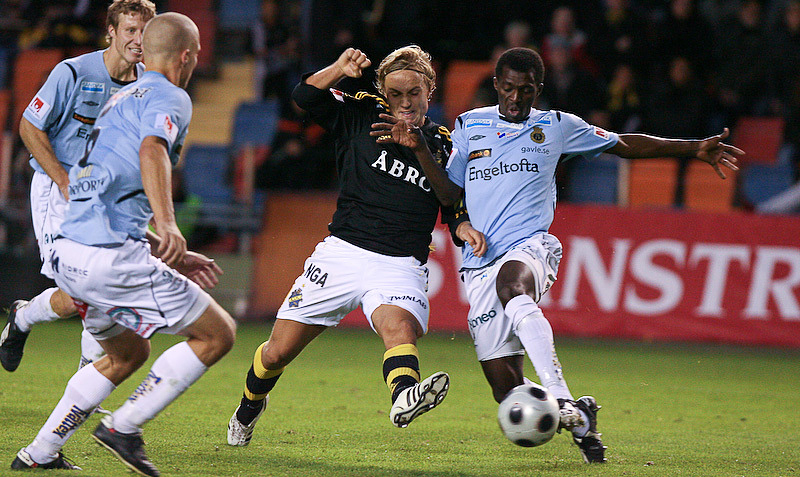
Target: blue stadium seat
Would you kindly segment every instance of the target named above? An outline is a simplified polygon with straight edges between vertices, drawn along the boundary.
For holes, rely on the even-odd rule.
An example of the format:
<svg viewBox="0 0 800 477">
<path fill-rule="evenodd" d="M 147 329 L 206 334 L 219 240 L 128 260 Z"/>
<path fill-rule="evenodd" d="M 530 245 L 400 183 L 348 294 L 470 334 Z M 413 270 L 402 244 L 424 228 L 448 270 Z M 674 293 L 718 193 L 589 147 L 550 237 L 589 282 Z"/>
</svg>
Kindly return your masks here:
<svg viewBox="0 0 800 477">
<path fill-rule="evenodd" d="M 199 196 L 204 204 L 232 204 L 233 194 L 228 184 L 229 150 L 227 146 L 204 144 L 191 144 L 185 154 L 183 166 L 183 181 L 187 192 Z"/>
<path fill-rule="evenodd" d="M 278 100 L 271 100 L 260 102 L 243 102 L 237 108 L 234 117 L 234 122 L 232 136 L 232 146 L 237 150 L 245 145 L 258 146 L 262 145 L 271 146 L 276 132 L 280 114 L 280 106 Z"/>
<path fill-rule="evenodd" d="M 758 204 L 763 202 L 788 189 L 793 183 L 793 172 L 792 165 L 787 163 L 778 162 L 774 164 L 754 163 L 746 165 L 741 172 L 741 181 L 742 193 L 746 200 L 752 204 Z"/>
<path fill-rule="evenodd" d="M 217 9 L 217 13 L 220 27 L 226 30 L 245 31 L 249 30 L 253 23 L 259 21 L 261 0 L 219 0 Z"/>
<path fill-rule="evenodd" d="M 577 203 L 594 203 L 616 205 L 617 201 L 619 159 L 614 155 L 603 154 L 591 161 L 581 157 L 570 159 L 572 163 L 570 172 L 567 178 L 567 196 L 570 202 Z"/>
</svg>

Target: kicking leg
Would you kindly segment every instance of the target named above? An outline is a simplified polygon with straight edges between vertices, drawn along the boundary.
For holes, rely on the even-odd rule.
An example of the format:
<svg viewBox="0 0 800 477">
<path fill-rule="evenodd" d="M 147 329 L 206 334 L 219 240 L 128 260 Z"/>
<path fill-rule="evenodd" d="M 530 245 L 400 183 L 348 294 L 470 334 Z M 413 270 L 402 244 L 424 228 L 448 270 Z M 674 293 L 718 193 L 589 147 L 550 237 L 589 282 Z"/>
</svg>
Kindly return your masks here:
<svg viewBox="0 0 800 477">
<path fill-rule="evenodd" d="M 240 404 L 229 421 L 227 436 L 228 444 L 234 446 L 245 446 L 249 444 L 256 424 L 268 404 L 268 393 L 274 388 L 284 369 L 310 342 L 325 330 L 326 326 L 310 325 L 287 319 L 276 319 L 269 340 L 259 346 L 256 351 L 250 368 L 247 373 L 244 392 Z"/>
</svg>

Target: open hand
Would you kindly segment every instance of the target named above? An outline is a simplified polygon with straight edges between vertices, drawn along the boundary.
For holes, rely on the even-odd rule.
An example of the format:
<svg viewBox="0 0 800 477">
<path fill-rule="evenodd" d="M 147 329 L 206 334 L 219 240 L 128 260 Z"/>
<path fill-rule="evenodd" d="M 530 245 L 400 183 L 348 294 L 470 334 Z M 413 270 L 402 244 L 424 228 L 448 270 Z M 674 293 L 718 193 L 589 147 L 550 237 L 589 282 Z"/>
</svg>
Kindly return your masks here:
<svg viewBox="0 0 800 477">
<path fill-rule="evenodd" d="M 746 154 L 742 150 L 731 145 L 723 143 L 722 140 L 728 137 L 730 133 L 728 128 L 724 128 L 722 133 L 708 138 L 701 141 L 696 157 L 701 160 L 710 164 L 721 178 L 725 180 L 726 176 L 719 165 L 723 165 L 729 169 L 735 171 L 740 168 L 735 164 L 738 160 L 737 156 Z"/>
<path fill-rule="evenodd" d="M 388 114 L 382 113 L 378 116 L 386 122 L 372 123 L 370 135 L 377 138 L 376 142 L 380 144 L 393 143 L 408 147 L 412 149 L 417 149 L 426 146 L 425 140 L 421 133 L 420 128 L 406 121 L 397 118 Z"/>
</svg>

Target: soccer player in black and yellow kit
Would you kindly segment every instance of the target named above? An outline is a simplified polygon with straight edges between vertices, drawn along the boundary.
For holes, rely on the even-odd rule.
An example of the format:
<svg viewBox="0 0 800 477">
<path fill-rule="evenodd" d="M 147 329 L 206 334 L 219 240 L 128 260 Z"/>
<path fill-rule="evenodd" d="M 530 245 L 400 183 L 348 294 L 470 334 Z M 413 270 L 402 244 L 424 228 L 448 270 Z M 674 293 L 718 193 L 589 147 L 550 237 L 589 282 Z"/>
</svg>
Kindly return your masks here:
<svg viewBox="0 0 800 477">
<path fill-rule="evenodd" d="M 328 327 L 337 325 L 345 315 L 360 305 L 369 322 L 384 343 L 383 375 L 392 395 L 391 422 L 398 427 L 405 427 L 417 416 L 440 404 L 449 389 L 449 375 L 440 371 L 420 381 L 419 354 L 415 343 L 427 330 L 429 311 L 426 264 L 433 229 L 441 206 L 421 168 L 418 155 L 430 155 L 441 167 L 451 151 L 450 132 L 425 117 L 436 78 L 429 55 L 417 46 L 407 46 L 390 53 L 377 68 L 377 84 L 380 96 L 361 92 L 351 95 L 332 88 L 345 77 L 358 78 L 372 63 L 360 50 L 348 48 L 333 64 L 303 79 L 294 91 L 293 98 L 316 122 L 336 135 L 335 147 L 340 191 L 336 211 L 329 226 L 330 235 L 317 245 L 281 306 L 269 340 L 258 347 L 247 375 L 243 399 L 228 423 L 228 444 L 242 446 L 249 444 L 255 424 L 267 405 L 268 395 L 285 368 L 314 338 Z M 394 142 L 388 137 L 372 137 L 373 125 L 389 120 L 406 123 L 424 140 L 414 149 Z"/>
</svg>

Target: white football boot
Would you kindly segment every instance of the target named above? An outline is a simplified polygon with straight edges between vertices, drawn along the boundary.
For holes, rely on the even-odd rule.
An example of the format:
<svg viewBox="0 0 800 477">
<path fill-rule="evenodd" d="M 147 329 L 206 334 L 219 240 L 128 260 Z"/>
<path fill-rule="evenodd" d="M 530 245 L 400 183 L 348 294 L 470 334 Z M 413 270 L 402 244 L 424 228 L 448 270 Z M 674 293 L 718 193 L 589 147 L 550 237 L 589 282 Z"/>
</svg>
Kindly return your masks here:
<svg viewBox="0 0 800 477">
<path fill-rule="evenodd" d="M 402 391 L 395 400 L 391 408 L 389 416 L 393 425 L 402 428 L 407 427 L 410 422 L 418 416 L 432 409 L 442 402 L 448 392 L 449 386 L 449 374 L 442 372 L 437 372 L 424 380 Z"/>
<path fill-rule="evenodd" d="M 269 401 L 269 396 L 265 396 L 262 407 L 260 411 L 249 425 L 245 425 L 240 422 L 237 417 L 237 413 L 240 407 L 237 407 L 229 421 L 227 433 L 227 441 L 230 446 L 247 446 L 251 439 L 256 424 L 266 408 Z"/>
</svg>

